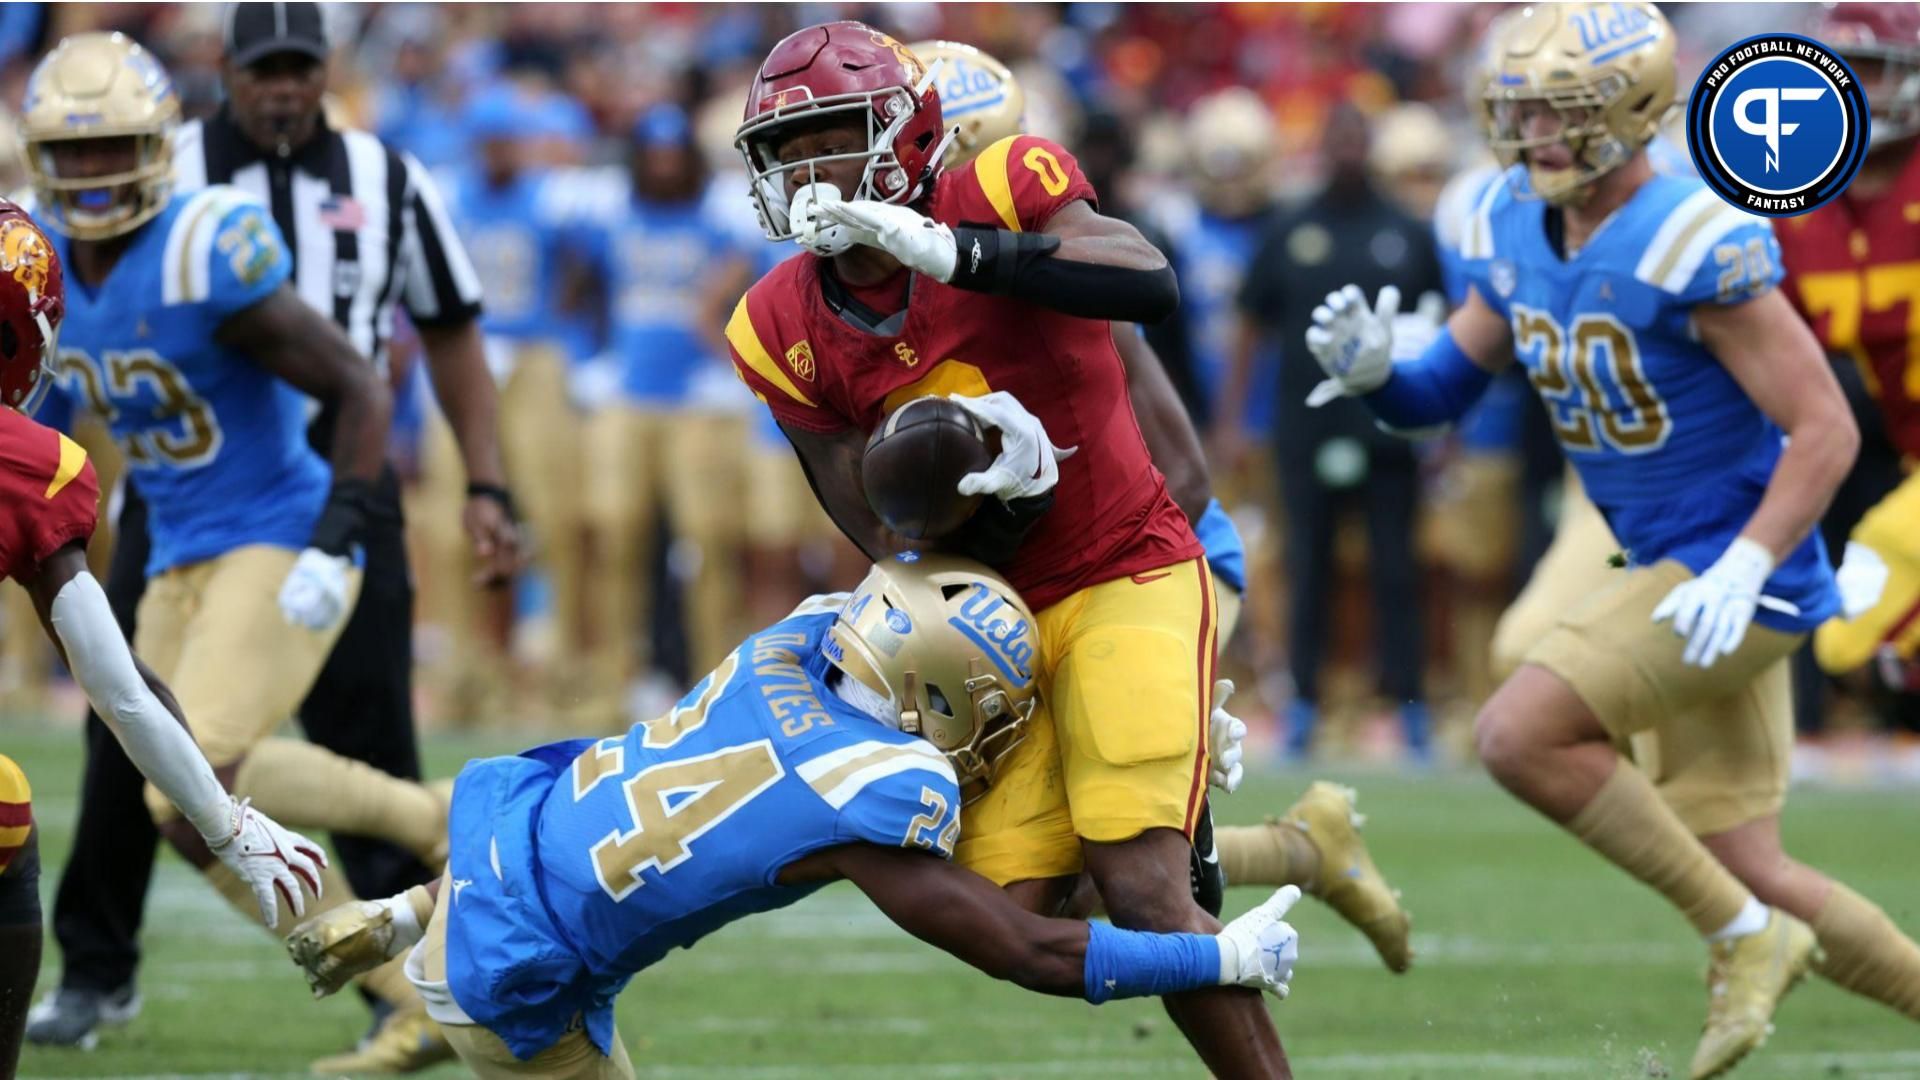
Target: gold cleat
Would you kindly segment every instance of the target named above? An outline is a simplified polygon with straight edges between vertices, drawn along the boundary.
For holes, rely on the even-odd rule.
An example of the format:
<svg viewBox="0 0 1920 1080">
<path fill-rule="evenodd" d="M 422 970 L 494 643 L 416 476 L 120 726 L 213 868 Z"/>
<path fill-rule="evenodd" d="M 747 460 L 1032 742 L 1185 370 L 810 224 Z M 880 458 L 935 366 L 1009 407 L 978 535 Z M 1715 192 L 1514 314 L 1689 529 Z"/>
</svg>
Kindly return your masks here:
<svg viewBox="0 0 1920 1080">
<path fill-rule="evenodd" d="M 353 1051 L 312 1062 L 311 1072 L 322 1075 L 391 1075 L 417 1072 L 454 1057 L 454 1052 L 437 1023 L 427 1016 L 422 1006 L 415 1004 L 394 1011 L 369 1038 Z"/>
<path fill-rule="evenodd" d="M 350 980 L 387 962 L 394 935 L 391 912 L 384 906 L 372 901 L 350 901 L 316 915 L 298 924 L 284 941 L 292 960 L 303 969 L 315 998 L 323 998 L 343 988 Z"/>
<path fill-rule="evenodd" d="M 1324 781 L 1315 782 L 1279 822 L 1279 827 L 1295 827 L 1315 846 L 1320 858 L 1319 873 L 1306 891 L 1322 900 L 1367 937 L 1391 972 L 1403 973 L 1411 966 L 1410 917 L 1400 906 L 1397 892 L 1391 889 L 1375 865 L 1359 832 L 1365 818 L 1355 810 L 1356 794 L 1352 788 Z"/>
<path fill-rule="evenodd" d="M 1709 1012 L 1691 1068 L 1692 1080 L 1702 1080 L 1723 1074 L 1764 1041 L 1771 1030 L 1771 1018 L 1783 997 L 1807 974 L 1818 955 L 1815 934 L 1807 924 L 1779 909 L 1772 909 L 1767 927 L 1755 934 L 1710 944 Z"/>
</svg>

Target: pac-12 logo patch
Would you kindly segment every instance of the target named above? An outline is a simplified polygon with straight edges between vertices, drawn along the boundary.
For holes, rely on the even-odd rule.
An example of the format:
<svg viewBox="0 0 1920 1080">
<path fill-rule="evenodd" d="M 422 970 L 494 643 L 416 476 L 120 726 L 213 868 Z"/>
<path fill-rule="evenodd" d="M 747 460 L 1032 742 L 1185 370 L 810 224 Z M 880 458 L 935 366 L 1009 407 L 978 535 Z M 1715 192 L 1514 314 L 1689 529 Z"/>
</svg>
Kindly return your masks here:
<svg viewBox="0 0 1920 1080">
<path fill-rule="evenodd" d="M 1751 213 L 1782 218 L 1807 213 L 1843 192 L 1853 178 L 1867 151 L 1870 119 L 1865 91 L 1846 62 L 1823 43 L 1797 34 L 1777 33 L 1752 36 L 1726 49 L 1705 66 L 1688 103 L 1686 128 L 1692 159 L 1701 177 L 1727 202 Z"/>
</svg>

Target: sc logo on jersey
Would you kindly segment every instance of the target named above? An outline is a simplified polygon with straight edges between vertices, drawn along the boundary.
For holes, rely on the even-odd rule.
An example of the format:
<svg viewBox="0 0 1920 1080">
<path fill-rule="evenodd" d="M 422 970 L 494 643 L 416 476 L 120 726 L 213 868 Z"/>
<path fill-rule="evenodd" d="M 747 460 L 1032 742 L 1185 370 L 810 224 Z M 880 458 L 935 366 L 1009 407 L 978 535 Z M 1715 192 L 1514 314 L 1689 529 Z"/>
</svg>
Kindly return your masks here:
<svg viewBox="0 0 1920 1080">
<path fill-rule="evenodd" d="M 1751 213 L 1781 218 L 1810 212 L 1844 191 L 1864 158 L 1868 143 L 1870 116 L 1863 88 L 1846 62 L 1820 42 L 1797 34 L 1779 33 L 1750 37 L 1721 52 L 1702 72 L 1687 106 L 1687 135 L 1692 159 L 1701 177 L 1728 203 Z"/>
</svg>

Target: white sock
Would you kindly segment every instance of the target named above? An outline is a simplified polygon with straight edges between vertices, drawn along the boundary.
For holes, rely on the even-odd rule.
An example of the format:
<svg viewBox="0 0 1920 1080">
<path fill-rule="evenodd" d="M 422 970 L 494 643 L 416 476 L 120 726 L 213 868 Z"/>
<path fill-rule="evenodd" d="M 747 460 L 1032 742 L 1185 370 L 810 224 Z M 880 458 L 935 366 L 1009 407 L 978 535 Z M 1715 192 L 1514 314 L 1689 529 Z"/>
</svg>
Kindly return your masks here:
<svg viewBox="0 0 1920 1080">
<path fill-rule="evenodd" d="M 375 902 L 390 911 L 392 919 L 393 937 L 387 949 L 387 957 L 391 959 L 413 947 L 424 935 L 424 929 L 416 916 L 411 903 L 405 892 Z"/>
<path fill-rule="evenodd" d="M 1751 935 L 1765 929 L 1770 919 L 1770 909 L 1749 894 L 1741 911 L 1727 924 L 1718 931 L 1706 937 L 1709 942 L 1718 942 Z"/>
</svg>

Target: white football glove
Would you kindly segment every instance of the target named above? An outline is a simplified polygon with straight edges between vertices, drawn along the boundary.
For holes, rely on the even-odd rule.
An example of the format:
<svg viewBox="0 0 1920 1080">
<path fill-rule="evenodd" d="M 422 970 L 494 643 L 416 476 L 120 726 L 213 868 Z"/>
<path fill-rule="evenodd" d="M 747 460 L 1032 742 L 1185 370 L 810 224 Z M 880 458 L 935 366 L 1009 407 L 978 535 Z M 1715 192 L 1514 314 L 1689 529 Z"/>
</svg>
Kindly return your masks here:
<svg viewBox="0 0 1920 1080">
<path fill-rule="evenodd" d="M 1328 378 L 1314 388 L 1306 400 L 1309 407 L 1318 407 L 1344 396 L 1355 396 L 1371 392 L 1386 382 L 1392 366 L 1393 326 L 1400 302 L 1399 289 L 1390 285 L 1382 288 L 1374 306 L 1370 309 L 1360 288 L 1352 284 L 1328 295 L 1325 302 L 1313 310 L 1314 325 L 1306 331 L 1306 344 Z"/>
<path fill-rule="evenodd" d="M 950 394 L 949 399 L 976 419 L 983 426 L 1001 431 L 1001 450 L 998 457 L 983 471 L 965 474 L 956 484 L 962 495 L 990 495 L 1006 501 L 1045 494 L 1058 483 L 1058 464 L 1077 452 L 1077 447 L 1060 448 L 1053 445 L 1041 421 L 1008 392 L 997 391 L 978 397 Z"/>
<path fill-rule="evenodd" d="M 1283 1000 L 1290 994 L 1290 981 L 1298 956 L 1298 933 L 1282 918 L 1301 896 L 1299 886 L 1287 885 L 1275 892 L 1268 900 L 1226 925 L 1217 935 L 1221 954 L 1221 985 L 1235 985 L 1270 991 Z"/>
<path fill-rule="evenodd" d="M 301 552 L 279 591 L 278 600 L 283 616 L 290 624 L 314 631 L 329 630 L 347 615 L 350 595 L 349 571 L 353 563 L 345 556 L 334 556 L 315 548 L 307 548 Z"/>
<path fill-rule="evenodd" d="M 853 242 L 886 251 L 912 270 L 944 283 L 952 279 L 957 263 L 957 242 L 949 228 L 907 207 L 870 200 L 820 202 L 813 215 L 845 226 Z"/>
<path fill-rule="evenodd" d="M 1688 639 L 1683 655 L 1684 663 L 1704 668 L 1738 649 L 1762 599 L 1761 590 L 1775 567 L 1775 559 L 1760 543 L 1738 536 L 1715 562 L 1698 576 L 1675 586 L 1653 611 L 1652 620 L 1657 623 L 1672 619 L 1674 632 Z M 1774 599 L 1766 606 L 1780 608 L 1793 606 Z"/>
<path fill-rule="evenodd" d="M 1859 542 L 1849 541 L 1846 545 L 1842 562 L 1836 573 L 1836 583 L 1839 593 L 1843 619 L 1853 620 L 1873 609 L 1880 601 L 1889 577 L 1889 568 L 1877 551 Z"/>
<path fill-rule="evenodd" d="M 277 897 L 284 896 L 296 919 L 304 913 L 305 904 L 302 883 L 317 901 L 322 895 L 320 870 L 329 864 L 320 845 L 277 824 L 265 814 L 251 808 L 248 799 L 233 802 L 231 831 L 223 837 L 206 838 L 211 852 L 253 890 L 268 929 L 277 927 Z"/>
<path fill-rule="evenodd" d="M 1226 703 L 1235 690 L 1234 682 L 1222 679 L 1214 684 L 1213 707 L 1210 717 L 1210 763 L 1209 781 L 1212 786 L 1232 795 L 1243 780 L 1243 741 L 1247 731 L 1246 723 L 1226 711 Z"/>
<path fill-rule="evenodd" d="M 790 225 L 795 233 L 795 243 L 822 257 L 831 257 L 849 250 L 855 243 L 854 235 L 847 227 L 827 219 L 822 211 L 825 206 L 843 201 L 837 187 L 825 182 L 815 182 L 799 188 L 791 199 L 788 212 Z"/>
</svg>

